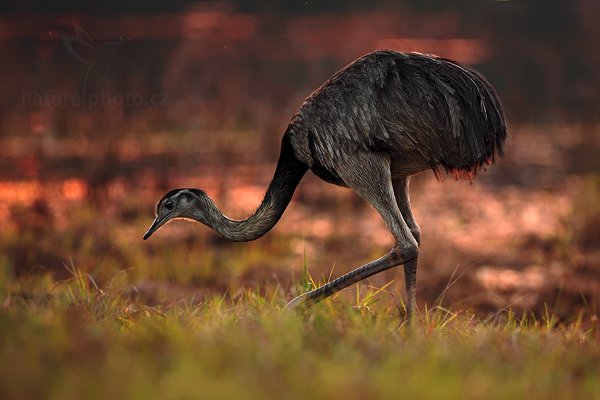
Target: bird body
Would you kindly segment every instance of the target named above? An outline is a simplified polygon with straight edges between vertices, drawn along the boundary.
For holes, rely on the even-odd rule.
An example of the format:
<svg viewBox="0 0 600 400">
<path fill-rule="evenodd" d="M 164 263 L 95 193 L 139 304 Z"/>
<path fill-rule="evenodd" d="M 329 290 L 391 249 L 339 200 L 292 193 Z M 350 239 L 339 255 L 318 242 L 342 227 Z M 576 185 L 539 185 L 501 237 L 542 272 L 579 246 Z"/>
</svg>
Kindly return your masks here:
<svg viewBox="0 0 600 400">
<path fill-rule="evenodd" d="M 441 166 L 448 172 L 469 176 L 484 164 L 493 162 L 496 154 L 502 154 L 506 131 L 502 108 L 494 90 L 481 75 L 452 61 L 415 53 L 400 53 L 389 51 L 378 51 L 360 58 L 338 72 L 307 99 L 291 122 L 288 133 L 297 157 L 325 180 L 336 176 L 336 171 L 348 156 L 361 152 L 387 153 L 391 158 L 394 176 L 408 176 L 427 169 L 437 171 Z M 344 185 L 338 178 L 335 183 Z"/>
<path fill-rule="evenodd" d="M 389 253 L 321 287 L 296 298 L 289 304 L 314 303 L 362 279 L 397 265 L 404 264 L 409 318 L 415 311 L 416 270 L 420 238 L 420 231 L 411 211 L 408 189 L 410 176 L 430 168 L 441 180 L 442 170 L 457 177 L 473 178 L 483 165 L 493 163 L 497 156 L 502 156 L 507 132 L 502 106 L 492 86 L 479 74 L 452 61 L 424 54 L 377 51 L 361 57 L 339 71 L 308 97 L 290 123 L 283 137 L 279 160 L 271 183 L 260 206 L 250 217 L 241 221 L 232 220 L 224 216 L 204 192 L 196 189 L 177 189 L 166 194 L 157 205 L 157 217 L 144 237 L 146 239 L 166 222 L 175 218 L 194 219 L 212 228 L 220 235 L 233 241 L 247 241 L 259 238 L 275 225 L 287 207 L 298 184 L 308 170 L 329 183 L 351 188 L 378 211 L 395 239 L 395 246 Z"/>
</svg>

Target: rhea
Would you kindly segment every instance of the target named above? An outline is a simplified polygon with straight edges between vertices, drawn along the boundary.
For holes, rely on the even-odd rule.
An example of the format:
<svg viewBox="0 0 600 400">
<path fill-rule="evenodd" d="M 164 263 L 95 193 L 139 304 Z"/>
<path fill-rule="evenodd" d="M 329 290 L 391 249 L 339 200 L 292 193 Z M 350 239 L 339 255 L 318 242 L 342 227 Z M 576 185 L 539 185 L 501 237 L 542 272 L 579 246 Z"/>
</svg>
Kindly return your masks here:
<svg viewBox="0 0 600 400">
<path fill-rule="evenodd" d="M 497 157 L 502 156 L 507 136 L 507 128 L 501 103 L 493 87 L 478 72 L 447 59 L 416 53 L 401 53 L 387 50 L 374 52 L 359 58 L 340 70 L 309 96 L 292 119 L 283 136 L 280 154 L 274 175 L 261 204 L 253 214 L 244 220 L 233 220 L 224 215 L 204 191 L 196 189 L 176 189 L 167 193 L 156 205 L 156 218 L 143 239 L 147 239 L 170 219 L 185 219 L 197 221 L 213 229 L 218 235 L 233 241 L 250 241 L 260 238 L 276 224 L 287 207 L 298 184 L 308 170 L 327 182 L 352 189 L 375 208 L 393 236 L 395 244 L 388 253 L 316 289 L 296 297 L 288 305 L 313 304 L 348 286 L 375 274 L 399 265 L 404 265 L 408 320 L 415 313 L 417 260 L 419 254 L 420 230 L 411 210 L 409 195 L 410 176 L 431 169 L 440 180 L 445 172 L 459 178 L 473 179 L 481 168 L 494 162 Z"/>
</svg>

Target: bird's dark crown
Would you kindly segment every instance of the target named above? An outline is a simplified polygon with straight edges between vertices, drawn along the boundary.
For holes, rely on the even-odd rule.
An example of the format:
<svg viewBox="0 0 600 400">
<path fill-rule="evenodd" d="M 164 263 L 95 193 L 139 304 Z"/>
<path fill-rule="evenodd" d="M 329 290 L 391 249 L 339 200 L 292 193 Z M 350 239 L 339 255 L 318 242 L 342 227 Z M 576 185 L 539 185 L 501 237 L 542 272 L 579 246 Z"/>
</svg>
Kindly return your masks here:
<svg viewBox="0 0 600 400">
<path fill-rule="evenodd" d="M 206 196 L 205 192 L 199 189 L 191 188 L 182 188 L 178 189 L 174 189 L 166 193 L 163 197 L 157 204 L 157 212 L 161 205 L 170 199 L 184 197 L 189 199 L 192 195 L 193 196 L 199 197 Z"/>
</svg>

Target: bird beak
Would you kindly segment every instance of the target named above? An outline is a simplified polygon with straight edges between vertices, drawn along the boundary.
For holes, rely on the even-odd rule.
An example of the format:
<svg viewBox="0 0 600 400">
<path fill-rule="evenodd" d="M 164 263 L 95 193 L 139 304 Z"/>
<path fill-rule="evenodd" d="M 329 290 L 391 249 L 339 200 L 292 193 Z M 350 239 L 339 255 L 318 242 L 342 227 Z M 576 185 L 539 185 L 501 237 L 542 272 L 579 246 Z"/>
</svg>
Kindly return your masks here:
<svg viewBox="0 0 600 400">
<path fill-rule="evenodd" d="M 150 227 L 144 235 L 143 240 L 147 239 L 166 222 L 167 222 L 168 218 L 165 217 L 161 219 L 157 216 L 156 218 Z"/>
</svg>

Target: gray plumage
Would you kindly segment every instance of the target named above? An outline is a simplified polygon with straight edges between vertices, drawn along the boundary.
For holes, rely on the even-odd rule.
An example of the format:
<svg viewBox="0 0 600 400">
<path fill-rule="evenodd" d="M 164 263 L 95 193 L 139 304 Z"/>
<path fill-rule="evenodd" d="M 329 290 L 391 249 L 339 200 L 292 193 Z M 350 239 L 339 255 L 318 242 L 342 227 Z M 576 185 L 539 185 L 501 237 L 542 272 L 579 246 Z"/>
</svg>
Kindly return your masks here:
<svg viewBox="0 0 600 400">
<path fill-rule="evenodd" d="M 362 279 L 397 265 L 404 264 L 408 301 L 408 316 L 414 315 L 417 258 L 421 232 L 411 212 L 408 190 L 410 176 L 430 168 L 441 180 L 442 170 L 457 177 L 474 178 L 480 168 L 502 155 L 507 132 L 502 106 L 492 86 L 478 73 L 449 60 L 422 54 L 379 51 L 361 57 L 338 72 L 307 98 L 289 125 L 283 138 L 280 156 L 274 176 L 262 203 L 253 215 L 242 221 L 231 220 L 222 214 L 204 192 L 196 189 L 176 189 L 166 194 L 157 205 L 157 218 L 143 238 L 146 239 L 163 224 L 174 218 L 184 218 L 196 220 L 212 228 L 223 237 L 236 241 L 254 240 L 268 232 L 278 221 L 288 204 L 298 183 L 309 169 L 325 181 L 353 189 L 379 212 L 397 242 L 389 253 L 317 289 L 296 298 L 289 304 L 314 303 Z"/>
</svg>

